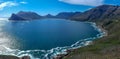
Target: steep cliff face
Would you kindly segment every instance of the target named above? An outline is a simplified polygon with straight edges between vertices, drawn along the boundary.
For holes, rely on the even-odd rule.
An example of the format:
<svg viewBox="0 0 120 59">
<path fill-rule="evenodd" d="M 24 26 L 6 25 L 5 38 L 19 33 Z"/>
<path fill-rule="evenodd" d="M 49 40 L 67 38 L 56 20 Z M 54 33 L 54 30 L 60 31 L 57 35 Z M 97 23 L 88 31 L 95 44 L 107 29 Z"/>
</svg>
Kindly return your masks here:
<svg viewBox="0 0 120 59">
<path fill-rule="evenodd" d="M 113 19 L 116 18 L 120 17 L 120 6 L 106 5 L 102 5 L 100 6 L 99 6 L 95 8 L 89 10 L 81 14 L 76 16 L 72 16 L 71 19 L 82 21 L 103 21 L 101 20 L 106 19 L 110 18 L 108 19 L 113 18 Z"/>
<path fill-rule="evenodd" d="M 27 12 L 21 11 L 16 14 L 12 14 L 10 18 L 8 19 L 11 20 L 30 20 L 39 19 L 43 16 L 41 16 L 34 12 Z"/>
</svg>

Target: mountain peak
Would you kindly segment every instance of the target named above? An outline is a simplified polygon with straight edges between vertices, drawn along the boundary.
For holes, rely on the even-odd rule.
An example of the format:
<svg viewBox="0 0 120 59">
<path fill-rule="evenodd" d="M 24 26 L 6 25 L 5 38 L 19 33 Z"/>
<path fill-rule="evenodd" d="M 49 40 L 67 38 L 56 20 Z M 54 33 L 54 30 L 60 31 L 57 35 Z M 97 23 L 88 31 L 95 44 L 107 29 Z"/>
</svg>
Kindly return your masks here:
<svg viewBox="0 0 120 59">
<path fill-rule="evenodd" d="M 21 20 L 19 19 L 24 20 L 29 20 L 40 19 L 41 17 L 41 16 L 34 12 L 29 12 L 21 11 L 16 14 L 13 13 L 9 19 L 10 20 L 16 20 L 18 19 Z"/>
</svg>

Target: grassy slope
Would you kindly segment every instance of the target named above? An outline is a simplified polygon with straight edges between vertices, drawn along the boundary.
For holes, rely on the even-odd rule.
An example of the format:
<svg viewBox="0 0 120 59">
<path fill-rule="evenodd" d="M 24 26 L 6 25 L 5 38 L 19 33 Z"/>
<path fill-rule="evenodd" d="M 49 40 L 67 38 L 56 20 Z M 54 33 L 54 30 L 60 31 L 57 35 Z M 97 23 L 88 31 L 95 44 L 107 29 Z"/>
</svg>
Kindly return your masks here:
<svg viewBox="0 0 120 59">
<path fill-rule="evenodd" d="M 120 21 L 116 20 L 113 21 L 108 23 L 98 22 L 98 24 L 104 26 L 102 27 L 108 31 L 108 36 L 106 36 L 102 38 L 95 40 L 92 45 L 87 46 L 77 49 L 73 52 L 70 53 L 70 54 L 63 58 L 64 59 L 120 59 Z"/>
</svg>

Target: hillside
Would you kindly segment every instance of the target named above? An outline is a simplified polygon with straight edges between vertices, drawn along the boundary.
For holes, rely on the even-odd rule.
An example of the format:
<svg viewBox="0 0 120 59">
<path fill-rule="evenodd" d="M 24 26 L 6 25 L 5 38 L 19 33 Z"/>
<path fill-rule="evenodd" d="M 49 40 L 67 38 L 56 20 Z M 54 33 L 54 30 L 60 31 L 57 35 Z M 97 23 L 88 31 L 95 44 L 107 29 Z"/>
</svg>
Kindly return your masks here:
<svg viewBox="0 0 120 59">
<path fill-rule="evenodd" d="M 120 26 L 120 21 L 116 20 L 117 21 L 112 21 L 112 22 L 106 25 L 102 25 L 104 26 L 104 30 L 105 28 L 108 32 L 108 36 L 106 36 L 102 38 L 98 39 L 93 42 L 94 43 L 88 46 L 77 49 L 73 51 L 62 59 L 120 59 L 120 35 L 119 37 L 120 33 L 120 29 L 119 31 L 120 27 L 119 24 Z"/>
<path fill-rule="evenodd" d="M 87 46 L 83 47 L 82 47 L 78 49 L 72 50 L 68 50 L 68 54 L 66 55 L 57 55 L 59 56 L 55 59 L 120 59 L 120 29 L 119 31 L 120 27 L 120 6 L 108 5 L 103 5 L 99 6 L 84 12 L 81 14 L 72 16 L 70 19 L 76 21 L 85 21 L 94 22 L 102 29 L 103 29 L 107 32 L 107 36 L 101 37 L 103 38 L 96 39 L 96 40 L 92 42 L 93 43 Z"/>
<path fill-rule="evenodd" d="M 104 21 L 104 19 L 116 19 L 120 17 L 120 6 L 108 5 L 102 5 L 97 7 L 96 7 L 84 12 L 83 13 L 79 15 L 75 15 L 70 18 L 70 19 L 80 21 Z"/>
<path fill-rule="evenodd" d="M 62 12 L 60 13 L 59 13 L 54 17 L 59 18 L 68 19 L 73 16 L 77 14 L 81 14 L 81 12 Z"/>
</svg>

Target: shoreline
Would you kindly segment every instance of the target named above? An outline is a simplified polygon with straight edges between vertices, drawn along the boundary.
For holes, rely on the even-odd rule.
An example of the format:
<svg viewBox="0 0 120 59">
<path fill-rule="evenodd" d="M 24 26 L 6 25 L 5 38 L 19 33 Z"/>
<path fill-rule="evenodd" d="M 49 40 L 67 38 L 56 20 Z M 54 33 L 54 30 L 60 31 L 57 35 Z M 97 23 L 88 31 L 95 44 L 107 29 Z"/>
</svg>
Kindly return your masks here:
<svg viewBox="0 0 120 59">
<path fill-rule="evenodd" d="M 91 39 L 94 39 L 99 38 L 104 36 L 103 33 L 105 30 L 101 27 L 97 25 L 95 24 L 97 23 L 89 22 L 85 22 L 87 23 L 91 23 L 91 24 L 96 30 L 100 32 L 96 37 L 88 38 L 87 37 L 87 41 L 85 38 L 84 40 L 86 40 L 84 45 L 85 46 L 82 46 L 72 47 L 72 45 L 75 45 L 77 42 L 76 43 L 71 45 L 70 47 L 72 48 L 65 49 L 67 50 L 63 52 L 65 53 L 60 53 L 53 56 L 52 55 L 53 59 L 60 59 L 66 56 L 70 53 L 73 52 L 73 51 L 78 49 L 79 48 L 90 45 L 92 41 Z M 29 55 L 26 56 L 31 57 Z M 18 58 L 20 57 L 18 56 L 17 56 Z M 23 57 L 25 56 L 20 56 Z M 90 39 L 90 40 L 89 41 L 89 39 Z M 79 42 L 79 41 L 78 40 L 78 42 Z M 7 55 L 6 54 L 6 56 L 7 56 Z M 12 56 L 12 55 L 11 54 L 11 56 Z M 55 56 L 55 57 L 54 58 L 54 56 Z"/>
<path fill-rule="evenodd" d="M 95 25 L 91 25 L 96 28 L 98 28 L 96 29 L 100 32 L 102 32 L 103 35 L 101 37 L 97 37 L 99 38 L 103 38 L 102 37 L 108 36 L 108 31 L 106 30 L 100 25 L 93 22 L 89 22 L 87 23 L 91 23 Z M 59 54 L 56 56 L 52 58 L 55 59 L 62 59 L 67 56 L 72 52 L 73 52 L 78 49 L 83 47 L 79 47 L 79 48 L 67 50 L 67 54 Z M 85 46 L 91 45 L 94 40 L 92 42 Z M 100 34 L 101 34 L 102 33 L 100 33 Z M 97 38 L 96 38 L 96 39 L 97 39 Z"/>
</svg>

